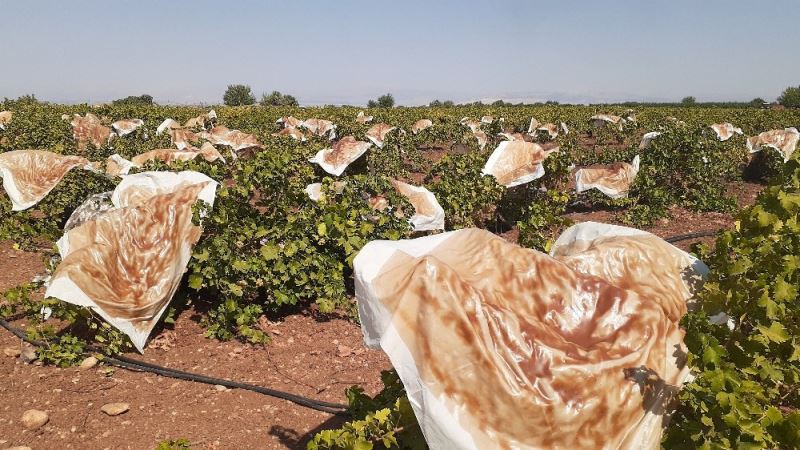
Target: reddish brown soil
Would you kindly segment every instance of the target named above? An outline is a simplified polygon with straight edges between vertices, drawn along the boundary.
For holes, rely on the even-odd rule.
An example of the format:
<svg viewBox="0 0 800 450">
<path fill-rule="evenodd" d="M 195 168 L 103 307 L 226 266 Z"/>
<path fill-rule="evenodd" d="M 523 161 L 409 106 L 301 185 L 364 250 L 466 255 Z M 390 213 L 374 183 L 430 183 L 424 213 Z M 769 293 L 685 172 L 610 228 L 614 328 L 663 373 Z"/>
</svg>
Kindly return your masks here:
<svg viewBox="0 0 800 450">
<path fill-rule="evenodd" d="M 662 219 L 645 230 L 664 238 L 701 231 L 715 231 L 732 227 L 735 219 L 733 214 L 726 214 L 714 212 L 695 212 L 683 208 L 675 207 L 669 210 L 670 217 Z M 736 198 L 739 207 L 742 208 L 753 204 L 759 192 L 763 189 L 763 185 L 752 183 L 736 183 L 728 186 L 728 194 Z M 589 212 L 573 213 L 566 215 L 575 222 L 593 221 L 623 225 L 617 218 L 617 212 L 609 210 L 596 210 Z M 713 244 L 713 237 L 705 237 L 705 238 L 686 240 L 674 243 L 678 247 L 687 251 L 695 242 L 702 242 L 709 245 Z"/>
<path fill-rule="evenodd" d="M 24 445 L 35 449 L 151 449 L 164 439 L 188 438 L 199 449 L 300 448 L 317 430 L 335 425 L 342 419 L 281 400 L 247 391 L 235 390 L 218 391 L 213 386 L 118 369 L 109 374 L 102 366 L 84 371 L 74 368 L 66 369 L 28 364 L 0 353 L 0 399 L 0 448 Z M 142 355 L 128 355 L 157 364 L 207 375 L 252 383 L 327 401 L 346 403 L 344 389 L 359 384 L 371 395 L 381 390 L 380 372 L 391 367 L 383 352 L 363 348 L 361 330 L 356 323 L 339 319 L 320 321 L 304 315 L 292 315 L 266 326 L 272 337 L 272 343 L 261 348 L 233 342 L 219 342 L 204 338 L 194 311 L 188 310 L 179 315 L 173 330 L 162 330 Z M 7 242 L 0 245 L 0 291 L 24 283 L 43 270 L 40 255 L 15 251 Z M 20 422 L 21 415 L 28 409 L 45 410 L 51 418 L 46 425 L 35 431 L 24 430 Z M 130 403 L 130 411 L 111 418 L 100 411 L 101 406 L 112 401 Z M 21 348 L 21 341 L 0 328 L 0 349 Z"/>
</svg>

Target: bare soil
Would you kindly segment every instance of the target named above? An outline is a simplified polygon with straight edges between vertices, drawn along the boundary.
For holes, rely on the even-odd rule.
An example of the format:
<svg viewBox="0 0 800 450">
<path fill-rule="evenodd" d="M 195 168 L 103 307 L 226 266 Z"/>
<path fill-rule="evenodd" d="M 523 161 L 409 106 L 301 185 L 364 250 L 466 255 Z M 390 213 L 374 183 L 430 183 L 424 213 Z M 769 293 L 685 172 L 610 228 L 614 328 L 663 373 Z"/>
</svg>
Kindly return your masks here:
<svg viewBox="0 0 800 450">
<path fill-rule="evenodd" d="M 0 441 L 0 449 L 23 445 L 35 449 L 151 449 L 164 439 L 187 438 L 197 449 L 303 448 L 307 440 L 319 430 L 339 424 L 342 419 L 257 393 L 238 390 L 218 390 L 213 386 L 118 369 L 108 373 L 108 368 L 101 366 L 86 370 L 74 368 L 64 369 L 23 363 L 19 358 L 0 354 Z M 203 337 L 195 310 L 186 310 L 180 314 L 173 329 L 164 329 L 155 336 L 143 355 L 129 355 L 152 363 L 220 378 L 246 382 L 332 402 L 346 403 L 344 389 L 358 384 L 372 395 L 381 389 L 380 372 L 391 367 L 384 353 L 364 348 L 360 328 L 353 322 L 340 319 L 321 321 L 306 315 L 293 315 L 265 324 L 273 341 L 265 346 L 252 346 L 234 342 L 220 342 Z M 28 281 L 44 269 L 40 255 L 13 250 L 7 241 L 0 245 L 0 291 Z M 35 431 L 25 430 L 19 420 L 28 408 L 46 411 L 51 417 L 46 425 Z M 108 416 L 99 410 L 105 403 L 128 402 L 131 410 L 119 416 Z M 0 349 L 21 349 L 21 341 L 0 328 Z"/>
</svg>

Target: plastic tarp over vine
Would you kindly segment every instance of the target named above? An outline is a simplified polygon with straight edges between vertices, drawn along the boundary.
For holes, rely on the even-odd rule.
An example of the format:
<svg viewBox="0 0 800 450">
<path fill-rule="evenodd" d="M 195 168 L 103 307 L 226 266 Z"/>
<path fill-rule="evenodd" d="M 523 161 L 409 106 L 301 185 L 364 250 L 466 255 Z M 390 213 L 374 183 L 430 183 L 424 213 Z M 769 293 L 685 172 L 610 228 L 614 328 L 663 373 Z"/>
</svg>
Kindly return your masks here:
<svg viewBox="0 0 800 450">
<path fill-rule="evenodd" d="M 103 125 L 98 117 L 90 113 L 86 113 L 84 117 L 82 117 L 76 113 L 70 123 L 73 128 L 73 137 L 77 144 L 78 150 L 85 151 L 88 143 L 98 148 L 108 144 L 111 140 L 113 136 L 113 130 L 109 127 Z"/>
<path fill-rule="evenodd" d="M 391 182 L 394 188 L 402 195 L 408 199 L 416 213 L 409 219 L 414 231 L 421 231 L 444 230 L 445 226 L 445 212 L 438 202 L 434 194 L 424 187 L 411 185 L 398 180 L 392 180 Z"/>
<path fill-rule="evenodd" d="M 200 238 L 201 228 L 193 223 L 193 207 L 199 199 L 213 206 L 217 182 L 198 172 L 186 171 L 182 172 L 148 172 L 125 176 L 110 196 L 113 207 L 109 208 L 94 199 L 87 200 L 103 210 L 94 215 L 83 207 L 81 215 L 92 218 L 68 230 L 56 244 L 62 259 L 50 281 L 45 295 L 78 305 L 91 308 L 116 328 L 128 335 L 136 348 L 141 352 L 151 331 L 167 307 L 179 284 L 191 256 L 192 247 Z"/>
<path fill-rule="evenodd" d="M 366 133 L 366 137 L 371 141 L 379 148 L 383 148 L 385 139 L 390 132 L 391 132 L 398 128 L 384 123 L 377 123 L 369 128 Z"/>
<path fill-rule="evenodd" d="M 579 193 L 592 189 L 596 189 L 609 197 L 614 199 L 627 197 L 629 191 L 640 168 L 640 157 L 637 155 L 630 164 L 626 162 L 618 162 L 613 164 L 579 169 L 576 173 L 576 192 Z"/>
<path fill-rule="evenodd" d="M 720 141 L 726 141 L 735 135 L 739 135 L 743 134 L 742 129 L 736 127 L 730 123 L 726 122 L 724 123 L 716 123 L 711 125 L 710 127 L 714 132 Z"/>
<path fill-rule="evenodd" d="M 658 448 L 670 400 L 688 378 L 682 332 L 678 324 L 706 269 L 705 264 L 653 235 L 635 229 L 587 222 L 567 229 L 555 243 L 550 255 L 514 245 L 484 230 L 466 229 L 411 240 L 370 242 L 354 260 L 357 299 L 366 345 L 385 350 L 398 372 L 428 444 L 435 449 Z"/>
<path fill-rule="evenodd" d="M 782 130 L 772 130 L 761 133 L 757 136 L 751 137 L 747 140 L 747 144 L 748 150 L 752 153 L 760 151 L 765 147 L 770 147 L 780 152 L 784 159 L 784 162 L 788 162 L 795 151 L 800 140 L 800 133 L 796 128 L 793 127 Z"/>
<path fill-rule="evenodd" d="M 549 154 L 558 151 L 558 147 L 546 149 L 540 144 L 522 141 L 505 141 L 500 143 L 490 156 L 482 171 L 482 175 L 493 175 L 498 183 L 507 187 L 512 187 L 528 183 L 544 176 L 545 172 L 543 163 Z"/>
<path fill-rule="evenodd" d="M 10 124 L 13 116 L 13 112 L 9 111 L 0 111 L 0 130 L 5 130 L 7 125 Z"/>
<path fill-rule="evenodd" d="M 372 145 L 371 143 L 357 140 L 352 136 L 346 136 L 337 142 L 330 148 L 326 148 L 318 151 L 309 161 L 317 164 L 328 173 L 336 176 L 340 176 L 348 166 L 363 155 Z"/>
<path fill-rule="evenodd" d="M 12 211 L 19 211 L 27 209 L 35 205 L 48 195 L 69 171 L 76 167 L 89 165 L 89 160 L 79 156 L 67 156 L 41 150 L 17 150 L 0 154 L 0 174 L 3 180 L 3 188 L 12 201 Z"/>
</svg>

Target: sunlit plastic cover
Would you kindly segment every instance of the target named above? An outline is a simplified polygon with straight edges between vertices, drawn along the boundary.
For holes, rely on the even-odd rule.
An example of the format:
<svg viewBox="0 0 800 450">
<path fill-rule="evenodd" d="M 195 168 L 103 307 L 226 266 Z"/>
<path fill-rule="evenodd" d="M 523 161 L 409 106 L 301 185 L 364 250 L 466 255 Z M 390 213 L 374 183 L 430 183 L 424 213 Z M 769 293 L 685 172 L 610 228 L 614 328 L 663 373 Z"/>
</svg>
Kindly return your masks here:
<svg viewBox="0 0 800 450">
<path fill-rule="evenodd" d="M 124 119 L 113 122 L 111 125 L 115 133 L 119 136 L 125 136 L 133 132 L 145 124 L 142 119 Z"/>
<path fill-rule="evenodd" d="M 110 141 L 112 136 L 112 129 L 103 125 L 99 118 L 89 112 L 83 117 L 77 114 L 74 115 L 71 124 L 73 128 L 73 137 L 77 143 L 78 150 L 84 151 L 89 143 L 99 148 Z"/>
<path fill-rule="evenodd" d="M 6 126 L 11 122 L 13 116 L 13 112 L 9 111 L 0 111 L 0 130 L 5 130 Z"/>
<path fill-rule="evenodd" d="M 141 351 L 152 329 L 163 313 L 177 288 L 190 257 L 192 247 L 200 237 L 201 229 L 192 223 L 192 208 L 199 198 L 212 206 L 217 183 L 203 174 L 188 171 L 179 173 L 167 172 L 149 172 L 126 176 L 110 196 L 113 208 L 69 230 L 57 243 L 62 260 L 52 278 L 45 294 L 74 304 L 91 308 L 116 328 L 128 335 L 136 348 Z"/>
<path fill-rule="evenodd" d="M 741 135 L 743 133 L 742 129 L 734 126 L 730 123 L 717 123 L 710 126 L 710 127 L 715 133 L 720 141 L 725 141 L 737 134 Z"/>
<path fill-rule="evenodd" d="M 772 130 L 761 133 L 757 136 L 751 137 L 747 140 L 747 146 L 750 152 L 754 153 L 763 149 L 763 147 L 770 147 L 779 151 L 784 158 L 784 162 L 788 162 L 791 158 L 800 140 L 800 133 L 796 128 L 793 127 L 782 130 Z"/>
<path fill-rule="evenodd" d="M 76 167 L 88 165 L 89 161 L 83 157 L 62 155 L 42 150 L 18 150 L 0 153 L 0 174 L 3 180 L 3 188 L 12 201 L 12 211 L 19 211 L 27 209 L 33 206 L 43 199 L 63 178 L 70 170 Z"/>
<path fill-rule="evenodd" d="M 262 148 L 254 134 L 248 134 L 238 130 L 232 130 L 220 125 L 215 127 L 209 132 L 201 132 L 199 136 L 208 140 L 215 145 L 223 145 L 231 147 L 235 152 L 249 148 Z"/>
<path fill-rule="evenodd" d="M 420 119 L 413 124 L 411 130 L 413 134 L 416 134 L 432 126 L 433 126 L 433 122 L 429 119 Z"/>
<path fill-rule="evenodd" d="M 298 126 L 307 130 L 313 135 L 322 136 L 327 135 L 330 140 L 336 139 L 336 126 L 332 121 L 321 119 L 311 118 L 303 121 Z"/>
<path fill-rule="evenodd" d="M 490 156 L 482 170 L 482 175 L 493 175 L 499 184 L 509 187 L 525 184 L 542 177 L 545 173 L 543 162 L 550 153 L 557 151 L 557 147 L 547 150 L 537 143 L 521 141 L 502 141 Z"/>
<path fill-rule="evenodd" d="M 384 123 L 377 123 L 369 128 L 365 136 L 379 148 L 383 148 L 384 142 L 388 134 L 397 128 Z"/>
<path fill-rule="evenodd" d="M 310 158 L 309 162 L 316 163 L 328 173 L 337 176 L 341 175 L 348 166 L 363 155 L 372 145 L 371 143 L 357 140 L 352 136 L 346 136 L 337 142 L 330 148 L 323 149 L 317 152 L 314 157 Z"/>
<path fill-rule="evenodd" d="M 415 211 L 414 215 L 409 219 L 414 231 L 423 231 L 444 230 L 445 226 L 445 212 L 438 202 L 434 194 L 424 187 L 420 186 L 415 186 L 396 180 L 392 180 L 392 184 L 396 190 L 408 200 L 411 204 Z"/>
<path fill-rule="evenodd" d="M 400 376 L 429 446 L 434 449 L 547 448 L 591 449 L 604 448 L 658 448 L 668 402 L 688 375 L 679 320 L 694 289 L 694 280 L 707 270 L 702 263 L 654 236 L 638 230 L 585 222 L 566 231 L 554 246 L 553 256 L 520 247 L 481 229 L 467 229 L 406 241 L 374 241 L 365 246 L 354 260 L 357 299 L 365 341 L 369 346 L 384 349 Z"/>
<path fill-rule="evenodd" d="M 637 154 L 631 164 L 624 162 L 619 162 L 612 164 L 579 169 L 576 173 L 576 192 L 580 193 L 592 189 L 597 189 L 607 196 L 614 199 L 627 197 L 629 190 L 635 179 L 640 167 L 640 158 Z"/>
</svg>

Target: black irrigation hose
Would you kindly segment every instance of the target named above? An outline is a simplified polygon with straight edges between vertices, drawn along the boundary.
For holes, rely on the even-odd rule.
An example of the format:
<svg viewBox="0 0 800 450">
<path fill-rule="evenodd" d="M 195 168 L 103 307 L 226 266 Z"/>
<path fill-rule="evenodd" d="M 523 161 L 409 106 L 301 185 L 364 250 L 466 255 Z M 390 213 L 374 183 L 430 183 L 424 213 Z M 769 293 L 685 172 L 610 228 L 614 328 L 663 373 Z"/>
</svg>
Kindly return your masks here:
<svg viewBox="0 0 800 450">
<path fill-rule="evenodd" d="M 664 239 L 666 242 L 671 243 L 692 239 L 695 239 L 705 237 L 711 237 L 716 235 L 720 230 L 716 230 L 712 231 L 702 231 L 673 236 Z"/>
<path fill-rule="evenodd" d="M 220 385 L 230 388 L 247 390 L 269 396 L 289 401 L 308 408 L 336 415 L 346 415 L 347 405 L 321 401 L 277 390 L 254 385 L 216 378 L 169 368 L 119 355 L 114 357 L 107 356 L 102 359 L 105 363 L 128 370 L 154 373 L 161 376 L 214 385 Z M 11 326 L 6 320 L 0 319 L 0 325 L 20 339 L 33 345 L 39 347 L 46 345 L 46 343 L 29 339 L 21 329 Z M 714 236 L 719 231 L 702 231 L 673 236 L 665 239 L 666 242 L 673 243 L 685 240 Z"/>
<path fill-rule="evenodd" d="M 215 385 L 220 385 L 230 388 L 247 390 L 289 401 L 308 408 L 336 415 L 346 415 L 347 405 L 321 401 L 277 390 L 254 385 L 221 379 L 173 369 L 118 355 L 114 357 L 109 356 L 103 357 L 103 362 L 111 365 L 129 370 L 147 372 L 167 377 Z M 22 340 L 36 346 L 43 346 L 45 343 L 29 339 L 22 330 L 12 326 L 6 320 L 0 319 L 1 326 Z"/>
</svg>

